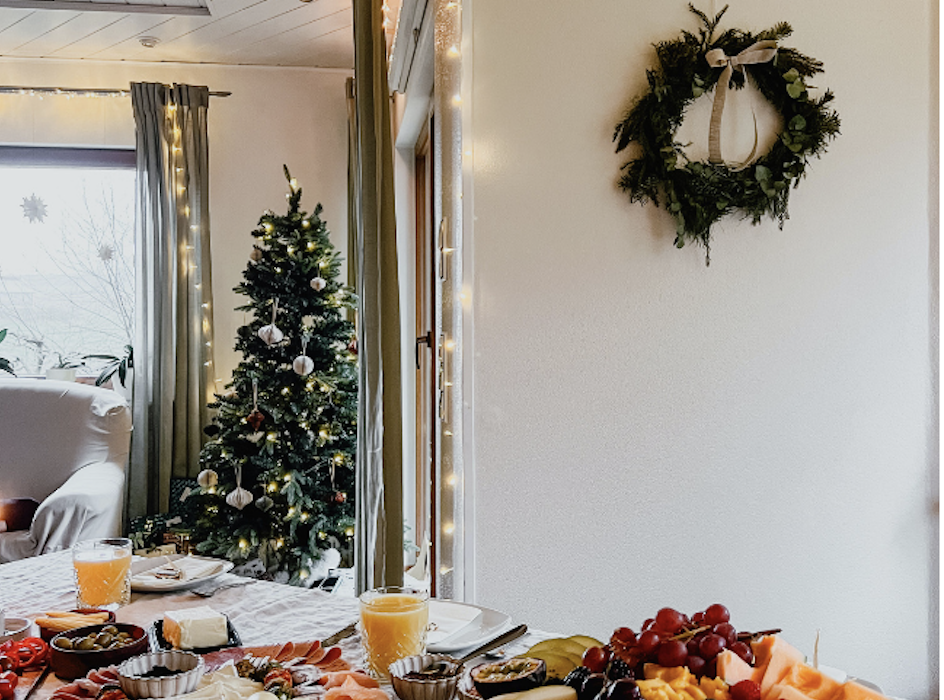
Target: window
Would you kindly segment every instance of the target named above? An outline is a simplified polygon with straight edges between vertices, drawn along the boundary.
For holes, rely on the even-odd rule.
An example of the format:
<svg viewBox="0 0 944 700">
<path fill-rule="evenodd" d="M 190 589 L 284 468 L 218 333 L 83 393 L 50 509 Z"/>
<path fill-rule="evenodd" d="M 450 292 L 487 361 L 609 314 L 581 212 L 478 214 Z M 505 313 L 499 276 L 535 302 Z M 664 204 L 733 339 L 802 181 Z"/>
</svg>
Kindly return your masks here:
<svg viewBox="0 0 944 700">
<path fill-rule="evenodd" d="M 134 335 L 134 196 L 135 182 L 134 151 L 122 150 L 15 147 L 0 147 L 0 329 L 9 329 L 1 353 L 12 362 L 17 375 L 39 375 L 60 363 L 75 363 L 88 354 L 121 356 Z M 86 363 L 79 374 L 95 375 L 98 369 L 94 363 Z"/>
</svg>

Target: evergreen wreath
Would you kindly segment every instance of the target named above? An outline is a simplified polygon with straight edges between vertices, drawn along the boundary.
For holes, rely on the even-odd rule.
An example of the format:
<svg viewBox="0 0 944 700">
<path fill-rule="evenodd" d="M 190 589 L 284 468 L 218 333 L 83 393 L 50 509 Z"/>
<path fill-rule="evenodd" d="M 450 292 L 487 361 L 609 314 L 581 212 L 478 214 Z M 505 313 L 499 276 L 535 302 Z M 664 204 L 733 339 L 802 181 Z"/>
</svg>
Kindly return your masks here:
<svg viewBox="0 0 944 700">
<path fill-rule="evenodd" d="M 786 21 L 756 34 L 729 28 L 716 39 L 712 37 L 728 6 L 712 18 L 688 4 L 703 25 L 696 35 L 683 30 L 679 40 L 655 43 L 658 67 L 647 71 L 649 91 L 637 99 L 614 131 L 617 153 L 636 143 L 640 150 L 639 155 L 623 165 L 619 185 L 635 203 L 651 202 L 666 209 L 676 220 L 675 246 L 681 248 L 688 242 L 698 242 L 706 246 L 706 264 L 710 264 L 710 237 L 712 225 L 723 217 L 736 212 L 758 224 L 764 216 L 778 221 L 781 229 L 788 216 L 789 192 L 804 176 L 810 156 L 819 156 L 826 148 L 827 141 L 839 133 L 839 116 L 827 106 L 835 97 L 828 89 L 821 98 L 810 97 L 807 79 L 822 71 L 822 63 L 791 48 L 778 46 L 773 61 L 749 65 L 749 80 L 781 115 L 784 128 L 770 151 L 743 169 L 721 164 L 688 160 L 675 136 L 689 103 L 716 87 L 723 70 L 711 66 L 705 56 L 711 49 L 721 49 L 726 56 L 735 56 L 760 41 L 780 41 L 793 33 Z M 744 70 L 733 70 L 729 86 L 739 90 L 745 86 Z"/>
</svg>

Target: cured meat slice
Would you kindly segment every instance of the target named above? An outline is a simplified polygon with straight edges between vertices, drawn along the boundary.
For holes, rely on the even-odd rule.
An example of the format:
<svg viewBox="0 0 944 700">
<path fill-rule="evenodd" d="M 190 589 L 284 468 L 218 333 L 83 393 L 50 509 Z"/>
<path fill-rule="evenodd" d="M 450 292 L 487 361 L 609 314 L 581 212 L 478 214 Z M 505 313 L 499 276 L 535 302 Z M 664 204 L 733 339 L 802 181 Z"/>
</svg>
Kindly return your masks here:
<svg viewBox="0 0 944 700">
<path fill-rule="evenodd" d="M 246 656 L 248 650 L 238 647 L 231 647 L 222 649 L 203 655 L 205 666 L 205 672 L 209 673 L 218 669 L 230 661 L 236 662 L 242 659 Z"/>
<path fill-rule="evenodd" d="M 286 642 L 274 656 L 275 660 L 282 662 L 290 659 L 293 657 L 295 650 L 295 644 L 292 642 Z"/>
<path fill-rule="evenodd" d="M 347 678 L 352 678 L 360 685 L 367 688 L 379 688 L 379 682 L 375 679 L 361 671 L 357 671 L 345 670 L 325 673 L 319 680 L 318 683 L 323 685 L 328 689 L 341 686 Z"/>
<path fill-rule="evenodd" d="M 332 672 L 343 671 L 351 669 L 351 665 L 342 658 L 338 658 L 326 665 L 319 664 L 318 667 L 322 669 L 325 672 Z"/>
<path fill-rule="evenodd" d="M 295 656 L 305 660 L 312 649 L 316 644 L 320 648 L 320 642 L 297 642 L 295 645 Z"/>
<path fill-rule="evenodd" d="M 388 700 L 388 696 L 386 692 L 378 688 L 366 688 L 357 683 L 352 677 L 348 677 L 340 686 L 327 690 L 324 696 L 324 700 Z"/>
<path fill-rule="evenodd" d="M 341 657 L 342 650 L 338 647 L 332 647 L 327 649 L 321 659 L 313 664 L 323 669 L 325 667 Z"/>
</svg>

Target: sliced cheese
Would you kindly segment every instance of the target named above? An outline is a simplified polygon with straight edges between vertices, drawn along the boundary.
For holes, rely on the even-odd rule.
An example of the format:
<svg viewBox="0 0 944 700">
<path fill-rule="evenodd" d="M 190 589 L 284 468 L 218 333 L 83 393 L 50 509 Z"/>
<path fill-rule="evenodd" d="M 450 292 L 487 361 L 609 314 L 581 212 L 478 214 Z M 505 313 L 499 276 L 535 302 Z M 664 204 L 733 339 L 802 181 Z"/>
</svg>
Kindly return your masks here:
<svg viewBox="0 0 944 700">
<path fill-rule="evenodd" d="M 163 630 L 163 637 L 177 649 L 199 649 L 220 646 L 228 643 L 227 617 L 207 606 L 198 607 L 169 611 L 164 613 Z"/>
</svg>

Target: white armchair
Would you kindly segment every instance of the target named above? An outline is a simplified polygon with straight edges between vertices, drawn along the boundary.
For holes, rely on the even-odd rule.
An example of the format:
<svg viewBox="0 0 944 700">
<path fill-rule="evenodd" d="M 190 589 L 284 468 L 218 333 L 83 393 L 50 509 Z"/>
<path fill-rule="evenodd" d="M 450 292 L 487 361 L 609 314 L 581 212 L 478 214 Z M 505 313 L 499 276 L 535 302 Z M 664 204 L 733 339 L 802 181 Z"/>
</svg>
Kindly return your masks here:
<svg viewBox="0 0 944 700">
<path fill-rule="evenodd" d="M 125 472 L 129 453 L 131 430 L 130 409 L 124 399 L 113 391 L 75 383 L 36 379 L 0 379 L 0 499 L 31 498 L 40 502 L 28 530 L 0 532 L 0 563 L 67 548 L 77 541 L 91 538 L 115 536 L 120 532 L 125 493 Z"/>
</svg>

